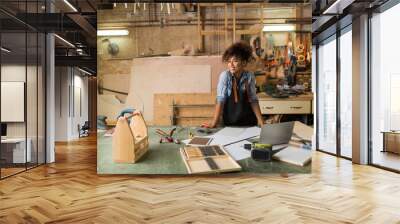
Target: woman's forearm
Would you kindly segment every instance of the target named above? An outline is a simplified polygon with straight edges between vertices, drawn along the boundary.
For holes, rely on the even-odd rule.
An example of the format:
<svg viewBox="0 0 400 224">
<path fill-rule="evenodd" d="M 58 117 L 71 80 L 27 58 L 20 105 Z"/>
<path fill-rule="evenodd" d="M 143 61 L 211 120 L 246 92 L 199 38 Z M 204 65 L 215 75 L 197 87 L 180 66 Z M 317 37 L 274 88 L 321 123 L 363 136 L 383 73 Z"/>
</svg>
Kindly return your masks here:
<svg viewBox="0 0 400 224">
<path fill-rule="evenodd" d="M 215 109 L 213 120 L 211 124 L 212 127 L 214 127 L 218 124 L 221 113 L 222 113 L 224 104 L 222 103 L 217 103 Z"/>
<path fill-rule="evenodd" d="M 255 115 L 256 115 L 257 121 L 262 122 L 263 122 L 263 120 L 259 104 L 258 102 L 255 102 L 251 104 L 252 109 Z"/>
</svg>

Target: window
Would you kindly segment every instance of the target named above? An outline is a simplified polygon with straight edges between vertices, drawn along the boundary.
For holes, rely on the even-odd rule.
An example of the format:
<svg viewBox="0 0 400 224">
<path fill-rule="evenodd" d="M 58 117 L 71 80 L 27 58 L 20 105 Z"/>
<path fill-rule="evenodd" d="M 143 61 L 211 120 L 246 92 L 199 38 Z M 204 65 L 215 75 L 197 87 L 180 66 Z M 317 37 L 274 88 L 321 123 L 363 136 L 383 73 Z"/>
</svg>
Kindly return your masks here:
<svg viewBox="0 0 400 224">
<path fill-rule="evenodd" d="M 352 36 L 351 25 L 342 31 L 340 38 L 340 155 L 349 158 L 353 157 L 352 156 Z"/>
<path fill-rule="evenodd" d="M 384 136 L 383 132 L 387 132 L 393 130 L 400 130 L 400 74 L 399 59 L 400 45 L 397 43 L 400 38 L 400 33 L 393 27 L 398 27 L 398 21 L 400 21 L 400 5 L 397 5 L 379 14 L 375 14 L 371 19 L 371 89 L 370 110 L 371 129 L 372 153 L 371 155 L 373 164 L 397 170 L 400 170 L 400 146 L 397 146 L 398 152 L 395 150 L 387 151 L 384 145 Z"/>
<path fill-rule="evenodd" d="M 0 25 L 0 44 L 1 48 L 0 67 L 0 79 L 1 83 L 0 87 L 1 93 L 0 103 L 2 134 L 2 140 L 0 146 L 0 178 L 4 178 L 11 175 L 18 173 L 45 163 L 45 68 L 44 68 L 46 56 L 45 47 L 46 42 L 45 38 L 45 34 L 29 26 L 7 14 L 1 12 L 0 16 L 4 21 Z M 11 5 L 17 5 L 21 11 L 20 16 L 24 13 L 40 13 L 45 2 L 41 1 L 28 2 L 24 1 L 16 2 L 10 1 L 6 2 L 0 1 L 0 7 Z"/>
<path fill-rule="evenodd" d="M 333 36 L 324 43 L 319 45 L 318 52 L 318 91 L 318 131 L 317 135 L 318 137 L 318 149 L 324 151 L 331 153 L 336 153 L 336 117 L 336 97 L 337 93 L 336 88 L 336 40 L 336 36 Z"/>
</svg>

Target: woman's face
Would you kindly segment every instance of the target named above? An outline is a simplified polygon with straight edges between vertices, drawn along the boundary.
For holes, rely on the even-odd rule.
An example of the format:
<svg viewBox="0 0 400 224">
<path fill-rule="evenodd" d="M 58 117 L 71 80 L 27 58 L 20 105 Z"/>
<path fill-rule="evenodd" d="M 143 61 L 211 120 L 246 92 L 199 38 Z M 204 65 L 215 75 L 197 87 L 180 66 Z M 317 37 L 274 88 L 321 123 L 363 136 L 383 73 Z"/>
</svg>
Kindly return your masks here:
<svg viewBox="0 0 400 224">
<path fill-rule="evenodd" d="M 228 61 L 228 66 L 229 70 L 232 74 L 236 74 L 242 71 L 245 66 L 245 63 L 237 57 L 233 56 Z"/>
</svg>

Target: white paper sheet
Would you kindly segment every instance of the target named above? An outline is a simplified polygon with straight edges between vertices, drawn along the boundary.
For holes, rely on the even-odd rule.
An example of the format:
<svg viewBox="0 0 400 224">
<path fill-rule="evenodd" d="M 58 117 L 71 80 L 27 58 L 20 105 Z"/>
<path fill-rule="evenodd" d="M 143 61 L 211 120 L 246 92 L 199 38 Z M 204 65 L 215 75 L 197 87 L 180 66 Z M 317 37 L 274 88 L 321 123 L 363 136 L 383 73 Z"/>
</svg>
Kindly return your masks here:
<svg viewBox="0 0 400 224">
<path fill-rule="evenodd" d="M 221 145 L 225 146 L 233 143 L 242 141 L 244 139 L 242 139 L 235 137 L 225 136 L 219 135 L 215 135 L 214 134 L 213 139 L 210 143 L 210 145 Z"/>
<path fill-rule="evenodd" d="M 190 142 L 190 140 L 192 139 L 187 139 L 180 141 L 186 145 Z"/>
<path fill-rule="evenodd" d="M 312 154 L 311 150 L 308 150 L 293 146 L 289 146 L 284 149 L 280 151 L 273 156 L 274 159 L 286 162 L 297 165 L 302 166 L 306 165 L 312 158 Z"/>
<path fill-rule="evenodd" d="M 201 136 L 204 137 L 209 137 L 213 138 L 209 145 L 220 145 L 225 146 L 229 145 L 249 139 L 255 137 L 259 136 L 261 131 L 261 128 L 254 126 L 256 127 L 244 128 L 238 128 L 226 127 L 217 132 L 213 135 L 209 136 Z M 181 141 L 185 144 L 189 144 L 187 143 L 191 140 L 189 139 Z"/>
<path fill-rule="evenodd" d="M 280 150 L 285 148 L 289 146 L 289 144 L 281 144 L 277 145 L 273 145 L 272 148 L 273 151 Z"/>
<path fill-rule="evenodd" d="M 260 136 L 261 128 L 257 127 L 257 126 L 253 127 L 247 128 L 240 134 L 242 135 L 239 135 L 239 138 L 243 139 L 247 139 L 255 137 Z"/>
<path fill-rule="evenodd" d="M 222 129 L 215 133 L 214 135 L 222 136 L 237 137 L 241 135 L 245 130 L 245 128 L 236 128 L 230 127 L 226 127 Z"/>
<path fill-rule="evenodd" d="M 225 127 L 213 135 L 212 134 L 213 140 L 210 144 L 219 144 L 224 146 L 228 145 L 245 140 L 255 137 L 259 136 L 261 131 L 262 130 L 258 127 L 243 128 L 239 128 Z"/>
<path fill-rule="evenodd" d="M 248 141 L 240 141 L 240 142 L 232 144 L 228 146 L 224 147 L 224 148 L 236 161 L 248 158 L 251 156 L 250 151 L 251 150 L 248 150 L 244 149 L 244 144 L 252 144 Z"/>
</svg>

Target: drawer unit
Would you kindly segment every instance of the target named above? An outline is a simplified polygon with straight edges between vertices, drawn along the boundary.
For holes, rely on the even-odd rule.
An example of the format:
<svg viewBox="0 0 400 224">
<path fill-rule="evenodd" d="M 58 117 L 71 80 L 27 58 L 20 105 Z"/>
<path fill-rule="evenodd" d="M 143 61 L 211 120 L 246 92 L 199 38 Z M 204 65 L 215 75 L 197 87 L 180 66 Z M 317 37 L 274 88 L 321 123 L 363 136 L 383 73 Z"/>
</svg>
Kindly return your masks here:
<svg viewBox="0 0 400 224">
<path fill-rule="evenodd" d="M 383 152 L 390 152 L 400 154 L 400 132 L 392 132 L 388 131 L 390 132 L 382 132 L 383 134 Z"/>
<path fill-rule="evenodd" d="M 301 101 L 281 100 L 260 100 L 259 102 L 262 115 L 263 114 L 310 114 L 312 113 L 312 109 L 311 107 L 312 101 Z"/>
</svg>

